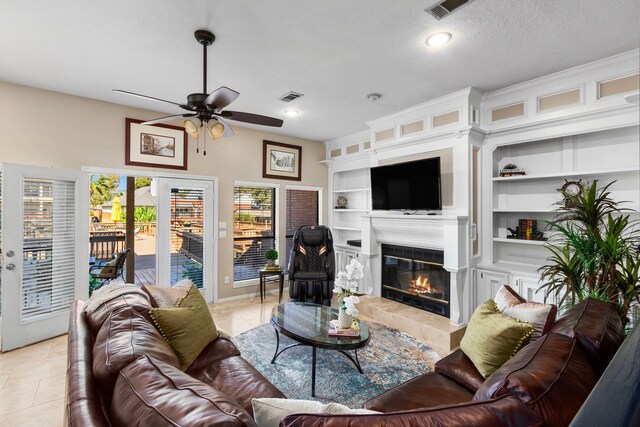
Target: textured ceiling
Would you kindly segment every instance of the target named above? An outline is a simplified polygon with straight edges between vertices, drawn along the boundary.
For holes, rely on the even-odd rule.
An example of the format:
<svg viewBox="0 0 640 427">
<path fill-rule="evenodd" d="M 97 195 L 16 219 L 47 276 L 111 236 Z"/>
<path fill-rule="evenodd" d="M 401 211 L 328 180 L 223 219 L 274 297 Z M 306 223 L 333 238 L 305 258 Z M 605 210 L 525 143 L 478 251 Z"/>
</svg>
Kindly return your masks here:
<svg viewBox="0 0 640 427">
<path fill-rule="evenodd" d="M 188 93 L 201 91 L 202 53 L 192 34 L 198 27 L 213 31 L 218 39 L 209 50 L 209 91 L 224 84 L 242 93 L 231 109 L 284 118 L 285 125 L 275 132 L 322 141 L 366 129 L 365 122 L 467 86 L 489 91 L 639 47 L 640 0 L 617 0 L 611 4 L 593 0 L 477 0 L 439 22 L 423 11 L 436 1 L 342 0 L 303 1 L 295 0 L 134 0 L 0 0 L 0 80 L 169 113 L 180 113 L 179 108 L 112 93 L 113 87 L 184 103 Z M 424 45 L 425 36 L 438 31 L 450 31 L 454 38 L 445 48 L 435 49 Z M 306 95 L 288 105 L 277 98 L 291 89 Z M 302 114 L 295 118 L 284 117 L 283 110 L 288 107 L 298 109 Z M 364 97 L 371 92 L 382 92 L 383 98 L 373 104 Z"/>
</svg>

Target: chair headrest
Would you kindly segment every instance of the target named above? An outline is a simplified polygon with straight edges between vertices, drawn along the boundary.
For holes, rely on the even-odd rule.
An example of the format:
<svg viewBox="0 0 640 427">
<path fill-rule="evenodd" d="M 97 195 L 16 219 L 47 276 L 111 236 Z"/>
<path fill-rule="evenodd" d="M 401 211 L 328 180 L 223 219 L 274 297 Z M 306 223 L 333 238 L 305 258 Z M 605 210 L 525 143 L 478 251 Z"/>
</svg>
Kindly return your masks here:
<svg viewBox="0 0 640 427">
<path fill-rule="evenodd" d="M 316 227 L 312 227 L 302 229 L 300 234 L 300 238 L 303 244 L 307 246 L 316 246 L 320 245 L 324 243 L 326 234 L 324 228 Z"/>
</svg>

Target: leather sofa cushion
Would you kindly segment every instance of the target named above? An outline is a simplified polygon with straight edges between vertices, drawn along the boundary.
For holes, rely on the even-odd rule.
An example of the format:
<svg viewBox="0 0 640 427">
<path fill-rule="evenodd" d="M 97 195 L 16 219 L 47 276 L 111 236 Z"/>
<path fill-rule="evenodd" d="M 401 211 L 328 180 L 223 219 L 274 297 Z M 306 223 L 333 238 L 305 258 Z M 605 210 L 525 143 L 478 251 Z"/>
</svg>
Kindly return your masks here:
<svg viewBox="0 0 640 427">
<path fill-rule="evenodd" d="M 471 401 L 473 398 L 473 393 L 444 376 L 434 372 L 429 373 L 419 376 L 391 389 L 364 403 L 363 408 L 386 413 L 424 408 L 429 408 L 444 404 L 448 405 Z"/>
<path fill-rule="evenodd" d="M 170 347 L 153 325 L 149 322 L 139 313 L 130 307 L 125 307 L 110 314 L 109 318 L 105 321 L 96 338 L 93 350 L 93 373 L 102 390 L 105 397 L 109 398 L 112 393 L 119 371 L 137 358 L 143 355 L 148 355 L 174 366 L 179 366 L 178 358 Z"/>
<path fill-rule="evenodd" d="M 207 364 L 195 362 L 185 373 L 207 384 L 224 393 L 234 400 L 249 413 L 253 415 L 252 403 L 252 399 L 263 397 L 283 398 L 287 397 L 273 385 L 248 362 L 240 356 L 232 356 Z"/>
<path fill-rule="evenodd" d="M 129 307 L 136 311 L 148 320 L 151 320 L 149 313 L 149 311 L 152 307 L 148 299 L 143 295 L 139 293 L 131 293 L 118 296 L 110 300 L 103 304 L 91 314 L 85 312 L 86 321 L 93 336 L 95 337 L 105 321 L 109 316 L 113 312 L 126 307 Z"/>
<path fill-rule="evenodd" d="M 566 311 L 552 327 L 551 332 L 577 338 L 583 351 L 591 362 L 597 375 L 600 376 L 611 360 L 622 343 L 624 338 L 621 322 L 615 305 L 602 301 L 587 299 Z"/>
<path fill-rule="evenodd" d="M 366 415 L 327 415 L 299 414 L 286 416 L 280 423 L 280 427 L 291 427 L 295 426 L 316 427 L 388 427 L 401 426 L 440 427 L 444 426 L 451 427 L 494 427 L 513 426 L 524 427 L 543 426 L 544 422 L 538 415 L 526 407 L 516 396 L 504 396 L 488 402 L 469 402 L 451 406 L 447 405 L 415 411 L 388 414 Z"/>
<path fill-rule="evenodd" d="M 592 368 L 576 340 L 559 334 L 549 333 L 538 340 L 528 345 L 487 379 L 474 396 L 474 400 L 485 400 L 509 394 L 517 396 L 530 408 L 544 418 L 548 426 L 567 426 L 571 421 L 595 385 L 596 379 Z"/>
<path fill-rule="evenodd" d="M 220 336 L 219 338 L 208 344 L 198 356 L 189 368 L 189 372 L 197 372 L 207 368 L 206 367 L 214 363 L 223 359 L 235 356 L 240 356 L 241 354 L 235 345 L 228 339 Z"/>
<path fill-rule="evenodd" d="M 143 356 L 122 370 L 119 375 L 115 387 L 111 409 L 111 419 L 115 426 L 179 426 L 183 427 L 198 426 L 256 426 L 251 416 L 224 393 L 193 378 L 172 366 L 147 356 Z"/>
<path fill-rule="evenodd" d="M 485 379 L 476 368 L 472 361 L 467 357 L 461 349 L 459 349 L 435 363 L 435 372 L 439 373 L 461 385 L 473 393 L 484 383 Z"/>
</svg>

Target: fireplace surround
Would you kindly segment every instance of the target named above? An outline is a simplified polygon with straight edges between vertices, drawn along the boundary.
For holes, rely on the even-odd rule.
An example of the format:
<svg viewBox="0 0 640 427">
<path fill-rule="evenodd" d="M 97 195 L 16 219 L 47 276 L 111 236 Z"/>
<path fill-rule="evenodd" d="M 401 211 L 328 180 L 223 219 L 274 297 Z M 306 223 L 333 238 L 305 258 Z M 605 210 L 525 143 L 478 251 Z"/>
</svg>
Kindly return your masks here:
<svg viewBox="0 0 640 427">
<path fill-rule="evenodd" d="M 382 297 L 425 310 L 448 318 L 450 314 L 450 273 L 444 269 L 444 252 L 437 250 L 382 244 L 381 281 L 382 281 L 381 292 Z"/>
</svg>

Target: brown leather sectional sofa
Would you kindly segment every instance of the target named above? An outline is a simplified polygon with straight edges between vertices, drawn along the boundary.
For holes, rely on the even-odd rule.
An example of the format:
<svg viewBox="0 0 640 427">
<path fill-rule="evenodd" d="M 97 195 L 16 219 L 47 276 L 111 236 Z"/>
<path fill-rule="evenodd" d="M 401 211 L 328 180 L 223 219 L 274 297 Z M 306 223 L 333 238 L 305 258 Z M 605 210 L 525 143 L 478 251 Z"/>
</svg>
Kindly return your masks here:
<svg viewBox="0 0 640 427">
<path fill-rule="evenodd" d="M 179 370 L 173 354 L 148 319 L 149 302 L 140 295 L 132 294 L 118 297 L 91 314 L 85 315 L 82 302 L 77 302 L 72 313 L 69 334 L 69 351 L 67 416 L 69 425 L 78 426 L 141 425 L 253 425 L 251 399 L 255 397 L 285 397 L 241 356 L 236 347 L 226 339 L 220 338 L 210 344 L 185 373 Z M 564 426 L 569 424 L 623 340 L 622 328 L 614 306 L 603 302 L 588 300 L 566 311 L 548 334 L 528 345 L 489 378 L 484 379 L 460 349 L 438 362 L 435 371 L 410 380 L 365 403 L 364 407 L 382 412 L 378 415 L 340 416 L 302 414 L 285 417 L 280 426 L 493 426 Z"/>
<path fill-rule="evenodd" d="M 485 379 L 460 349 L 436 363 L 434 371 L 415 378 L 387 391 L 364 404 L 365 408 L 382 412 L 385 414 L 360 416 L 290 415 L 282 421 L 281 426 L 361 426 L 365 427 L 400 426 L 515 426 L 568 426 L 580 408 L 623 341 L 622 327 L 615 305 L 590 299 L 567 310 L 556 322 L 549 333 L 526 346 L 492 375 Z"/>
<path fill-rule="evenodd" d="M 227 339 L 220 337 L 208 345 L 186 372 L 180 372 L 175 354 L 150 321 L 148 312 L 152 305 L 143 295 L 133 293 L 120 296 L 103 305 L 90 315 L 85 313 L 83 301 L 75 301 L 70 318 L 67 382 L 67 423 L 72 426 L 132 426 L 197 425 L 254 426 L 251 401 L 255 397 L 286 397 L 241 356 L 237 348 Z"/>
</svg>

